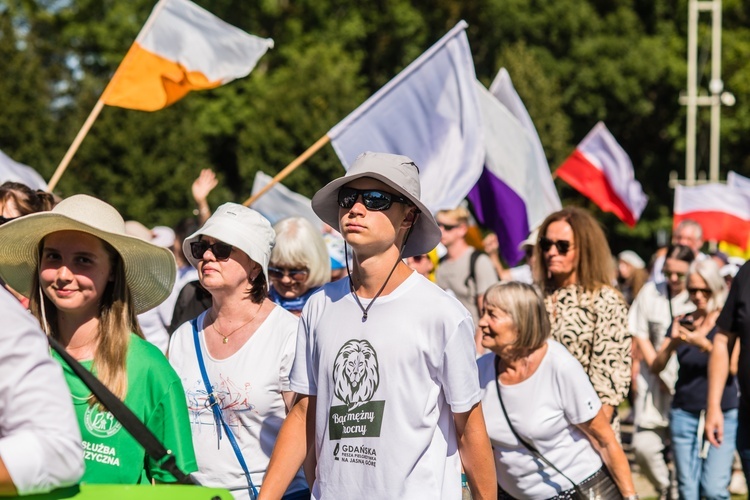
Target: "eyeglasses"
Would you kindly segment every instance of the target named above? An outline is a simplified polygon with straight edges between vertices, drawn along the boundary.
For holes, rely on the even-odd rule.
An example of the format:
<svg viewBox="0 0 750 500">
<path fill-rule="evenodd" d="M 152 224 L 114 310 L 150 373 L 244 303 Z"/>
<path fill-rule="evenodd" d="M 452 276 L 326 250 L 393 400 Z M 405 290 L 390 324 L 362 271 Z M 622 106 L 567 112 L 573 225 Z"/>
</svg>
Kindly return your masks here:
<svg viewBox="0 0 750 500">
<path fill-rule="evenodd" d="M 382 211 L 389 209 L 394 201 L 395 202 L 406 204 L 411 204 L 407 198 L 380 190 L 374 189 L 361 190 L 348 187 L 343 187 L 338 192 L 338 203 L 341 208 L 347 209 L 352 208 L 361 195 L 364 206 L 369 210 Z"/>
<path fill-rule="evenodd" d="M 231 245 L 218 241 L 211 244 L 204 240 L 190 243 L 190 248 L 193 258 L 198 259 L 202 259 L 206 251 L 210 249 L 217 261 L 224 261 L 229 258 L 233 249 Z"/>
<path fill-rule="evenodd" d="M 458 227 L 460 225 L 456 224 L 454 225 L 446 224 L 441 222 L 437 222 L 438 227 L 447 231 L 450 231 Z"/>
<path fill-rule="evenodd" d="M 13 220 L 17 218 L 18 217 L 8 217 L 0 216 L 0 225 L 2 225 Z"/>
<path fill-rule="evenodd" d="M 682 281 L 686 278 L 686 274 L 678 272 L 672 271 L 663 270 L 663 275 L 666 279 L 670 279 L 672 276 L 676 276 L 677 280 Z"/>
<path fill-rule="evenodd" d="M 706 297 L 708 297 L 712 295 L 712 291 L 710 289 L 704 288 L 688 288 L 688 293 L 691 295 L 696 295 L 700 292 L 701 293 Z"/>
<path fill-rule="evenodd" d="M 539 244 L 543 252 L 548 252 L 552 247 L 554 245 L 560 255 L 566 255 L 572 247 L 571 241 L 565 240 L 560 240 L 554 241 L 545 237 L 539 239 Z"/>
<path fill-rule="evenodd" d="M 309 270 L 307 268 L 299 269 L 289 269 L 273 267 L 268 267 L 268 273 L 270 278 L 280 280 L 287 276 L 294 281 L 299 282 L 304 282 L 307 278 L 309 274 Z"/>
<path fill-rule="evenodd" d="M 422 255 L 416 255 L 412 256 L 412 258 L 416 263 L 420 262 L 424 259 L 429 259 L 429 256 L 425 254 L 420 254 Z"/>
</svg>

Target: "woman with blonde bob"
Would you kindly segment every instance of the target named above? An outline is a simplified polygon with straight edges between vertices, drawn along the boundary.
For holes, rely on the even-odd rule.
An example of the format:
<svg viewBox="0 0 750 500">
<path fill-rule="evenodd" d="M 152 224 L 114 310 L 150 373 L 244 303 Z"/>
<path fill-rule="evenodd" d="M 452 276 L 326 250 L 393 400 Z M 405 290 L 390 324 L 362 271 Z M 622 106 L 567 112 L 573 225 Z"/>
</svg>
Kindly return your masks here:
<svg viewBox="0 0 750 500">
<path fill-rule="evenodd" d="M 709 354 L 713 348 L 713 339 L 717 331 L 716 321 L 726 299 L 727 289 L 716 263 L 711 258 L 691 263 L 687 276 L 687 289 L 690 300 L 695 306 L 695 311 L 675 318 L 651 367 L 654 374 L 660 374 L 674 352 L 679 362 L 679 367 L 670 416 L 670 429 L 680 498 L 728 499 L 738 422 L 739 401 L 736 375 L 739 351 L 735 351 L 730 364 L 728 377 L 721 395 L 720 405 L 724 420 L 724 435 L 719 447 L 710 446 L 703 433 L 707 403 Z"/>
<path fill-rule="evenodd" d="M 499 488 L 499 498 L 538 499 L 563 499 L 574 498 L 576 486 L 585 491 L 591 488 L 605 498 L 614 498 L 618 493 L 627 499 L 637 498 L 627 459 L 613 432 L 599 399 L 580 363 L 560 344 L 550 338 L 550 325 L 542 298 L 532 286 L 517 282 L 493 285 L 485 294 L 483 312 L 479 324 L 482 334 L 482 346 L 492 351 L 477 360 L 482 394 L 482 406 L 494 454 Z"/>
<path fill-rule="evenodd" d="M 36 213 L 15 219 L 0 227 L 0 274 L 9 285 L 30 299 L 30 309 L 45 331 L 63 345 L 67 352 L 89 370 L 133 411 L 177 458 L 178 467 L 184 472 L 197 471 L 181 382 L 161 352 L 143 338 L 135 315 L 157 306 L 169 295 L 175 278 L 175 263 L 171 252 L 125 234 L 123 218 L 112 206 L 86 195 L 77 195 L 64 200 L 49 212 Z M 55 352 L 53 356 L 60 362 L 72 396 L 82 435 L 86 469 L 82 481 L 90 483 L 131 484 L 154 481 L 175 482 L 175 478 L 158 463 L 147 457 L 143 448 L 97 400 L 63 360 Z"/>
<path fill-rule="evenodd" d="M 291 217 L 279 221 L 274 227 L 276 235 L 276 242 L 271 254 L 268 272 L 272 286 L 268 295 L 271 300 L 285 309 L 299 316 L 308 298 L 319 288 L 331 280 L 331 260 L 324 240 L 320 232 L 304 217 Z"/>
<path fill-rule="evenodd" d="M 543 292 L 551 324 L 552 337 L 563 345 L 582 365 L 601 401 L 605 413 L 619 436 L 619 422 L 615 410 L 628 394 L 631 377 L 631 338 L 628 328 L 627 306 L 621 294 L 611 286 L 611 252 L 602 228 L 590 213 L 578 207 L 567 207 L 548 216 L 540 227 L 538 241 L 534 251 L 536 257 L 535 280 Z"/>
</svg>

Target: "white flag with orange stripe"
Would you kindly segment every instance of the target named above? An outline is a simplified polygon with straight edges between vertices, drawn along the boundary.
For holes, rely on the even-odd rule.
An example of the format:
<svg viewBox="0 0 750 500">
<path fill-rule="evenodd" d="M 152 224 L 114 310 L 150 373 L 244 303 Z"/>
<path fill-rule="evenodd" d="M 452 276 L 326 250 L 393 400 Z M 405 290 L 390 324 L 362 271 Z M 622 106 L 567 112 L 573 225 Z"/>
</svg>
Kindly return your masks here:
<svg viewBox="0 0 750 500">
<path fill-rule="evenodd" d="M 102 96 L 102 101 L 108 105 L 147 111 L 153 111 L 164 108 L 180 99 L 193 90 L 211 89 L 248 75 L 268 49 L 273 47 L 273 40 L 250 35 L 218 18 L 189 0 L 160 0 L 117 70 Z"/>
</svg>

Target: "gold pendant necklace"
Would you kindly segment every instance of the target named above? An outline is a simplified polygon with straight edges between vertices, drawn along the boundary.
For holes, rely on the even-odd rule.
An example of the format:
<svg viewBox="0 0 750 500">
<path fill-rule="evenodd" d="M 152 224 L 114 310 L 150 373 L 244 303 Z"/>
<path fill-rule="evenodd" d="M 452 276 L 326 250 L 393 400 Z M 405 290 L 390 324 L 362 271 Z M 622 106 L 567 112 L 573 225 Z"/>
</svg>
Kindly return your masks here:
<svg viewBox="0 0 750 500">
<path fill-rule="evenodd" d="M 261 308 L 262 308 L 263 302 L 261 302 L 256 313 L 252 316 L 250 320 L 236 328 L 229 333 L 225 335 L 221 332 L 217 325 L 218 323 L 218 317 L 214 317 L 212 324 L 215 331 L 223 338 L 222 343 L 227 344 L 229 340 L 229 337 L 242 328 L 246 326 L 256 318 L 259 313 Z"/>
</svg>

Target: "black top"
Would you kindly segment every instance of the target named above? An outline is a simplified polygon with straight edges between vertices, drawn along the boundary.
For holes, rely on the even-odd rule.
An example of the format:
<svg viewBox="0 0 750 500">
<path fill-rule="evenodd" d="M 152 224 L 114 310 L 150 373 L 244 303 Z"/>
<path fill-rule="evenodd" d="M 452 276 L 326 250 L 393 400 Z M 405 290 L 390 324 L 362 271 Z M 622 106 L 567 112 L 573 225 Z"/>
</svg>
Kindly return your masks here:
<svg viewBox="0 0 750 500">
<path fill-rule="evenodd" d="M 212 297 L 209 292 L 202 287 L 198 280 L 187 283 L 180 292 L 177 299 L 171 323 L 168 329 L 170 335 L 184 323 L 198 316 L 212 306 Z"/>
<path fill-rule="evenodd" d="M 677 347 L 676 352 L 679 363 L 678 379 L 675 385 L 675 392 L 672 403 L 672 407 L 692 412 L 699 412 L 706 409 L 708 384 L 707 376 L 709 353 L 703 351 L 697 347 L 683 342 Z M 730 375 L 727 380 L 721 402 L 722 411 L 738 408 L 738 392 L 735 376 Z M 717 329 L 713 328 L 705 338 L 712 341 Z M 667 337 L 671 336 L 671 326 L 667 333 Z"/>
<path fill-rule="evenodd" d="M 739 361 L 738 377 L 739 385 L 742 395 L 743 403 L 750 403 L 750 260 L 742 266 L 733 280 L 729 294 L 723 309 L 717 321 L 717 326 L 725 332 L 733 333 L 738 335 L 741 347 Z"/>
</svg>

